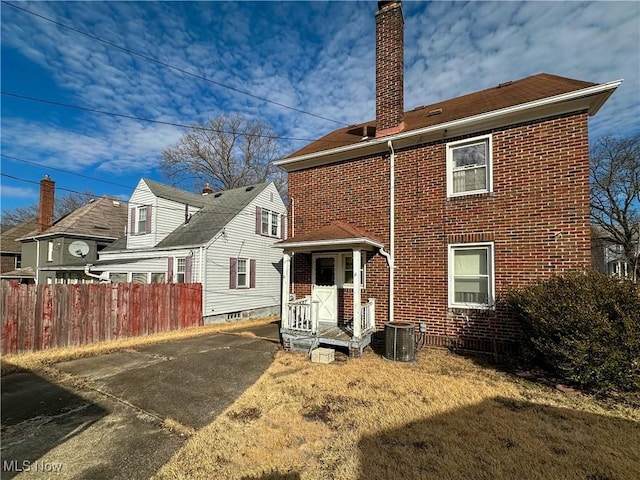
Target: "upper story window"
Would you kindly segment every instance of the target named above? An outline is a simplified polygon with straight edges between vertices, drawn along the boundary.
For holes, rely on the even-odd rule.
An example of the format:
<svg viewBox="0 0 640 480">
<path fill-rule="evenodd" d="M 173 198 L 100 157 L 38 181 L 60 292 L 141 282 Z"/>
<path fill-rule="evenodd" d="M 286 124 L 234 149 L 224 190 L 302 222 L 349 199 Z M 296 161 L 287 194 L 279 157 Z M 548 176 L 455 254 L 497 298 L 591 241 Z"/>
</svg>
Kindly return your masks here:
<svg viewBox="0 0 640 480">
<path fill-rule="evenodd" d="M 52 241 L 48 241 L 47 247 L 47 260 L 48 262 L 52 262 L 53 260 L 54 242 Z"/>
<path fill-rule="evenodd" d="M 137 207 L 137 233 L 146 233 L 147 229 L 147 206 Z"/>
<path fill-rule="evenodd" d="M 276 237 L 280 237 L 281 227 L 280 214 L 276 212 L 265 209 L 260 209 L 260 228 L 259 233 L 262 235 Z"/>
<path fill-rule="evenodd" d="M 491 306 L 494 295 L 493 250 L 493 243 L 485 243 L 481 244 L 458 244 L 449 246 L 449 306 L 453 308 L 487 308 Z"/>
<path fill-rule="evenodd" d="M 20 269 L 22 264 L 21 259 L 21 254 L 17 254 L 15 258 L 15 269 Z"/>
<path fill-rule="evenodd" d="M 447 144 L 447 197 L 492 192 L 492 138 L 490 134 L 485 136 L 477 137 Z"/>
<path fill-rule="evenodd" d="M 151 233 L 151 219 L 152 205 L 144 205 L 136 207 L 130 209 L 130 220 L 129 231 L 131 235 L 138 235 Z"/>
</svg>

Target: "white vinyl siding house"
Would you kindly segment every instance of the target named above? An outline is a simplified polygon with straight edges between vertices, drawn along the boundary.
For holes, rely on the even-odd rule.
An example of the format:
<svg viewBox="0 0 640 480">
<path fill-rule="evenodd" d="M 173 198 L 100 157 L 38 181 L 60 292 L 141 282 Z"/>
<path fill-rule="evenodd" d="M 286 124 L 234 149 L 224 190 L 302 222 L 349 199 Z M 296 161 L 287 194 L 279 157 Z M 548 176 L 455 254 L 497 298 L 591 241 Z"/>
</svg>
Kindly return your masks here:
<svg viewBox="0 0 640 480">
<path fill-rule="evenodd" d="M 280 304 L 281 283 L 281 268 L 282 252 L 271 247 L 279 238 L 255 234 L 255 227 L 258 217 L 261 224 L 262 216 L 257 217 L 257 207 L 273 211 L 280 215 L 285 215 L 285 208 L 274 186 L 271 184 L 263 191 L 224 227 L 225 235 L 217 238 L 205 251 L 207 268 L 204 286 L 218 294 L 209 296 L 204 304 L 204 315 L 216 315 L 243 311 L 248 301 L 258 309 Z M 235 273 L 237 283 L 233 286 L 233 259 L 246 260 L 247 272 L 247 287 L 241 287 L 237 279 L 238 271 Z M 272 193 L 274 198 L 271 202 Z"/>
<path fill-rule="evenodd" d="M 238 318 L 250 312 L 271 310 L 279 312 L 282 252 L 271 247 L 284 233 L 285 207 L 273 183 L 263 184 L 201 196 L 188 193 L 143 179 L 132 196 L 130 211 L 138 225 L 136 205 L 152 206 L 145 228 L 151 232 L 142 234 L 130 233 L 100 254 L 96 270 L 109 272 L 112 281 L 145 282 L 201 283 L 203 290 L 203 314 L 205 321 Z M 268 212 L 269 227 L 267 236 L 262 234 L 262 212 Z M 174 196 L 175 200 L 164 198 L 159 195 Z"/>
</svg>

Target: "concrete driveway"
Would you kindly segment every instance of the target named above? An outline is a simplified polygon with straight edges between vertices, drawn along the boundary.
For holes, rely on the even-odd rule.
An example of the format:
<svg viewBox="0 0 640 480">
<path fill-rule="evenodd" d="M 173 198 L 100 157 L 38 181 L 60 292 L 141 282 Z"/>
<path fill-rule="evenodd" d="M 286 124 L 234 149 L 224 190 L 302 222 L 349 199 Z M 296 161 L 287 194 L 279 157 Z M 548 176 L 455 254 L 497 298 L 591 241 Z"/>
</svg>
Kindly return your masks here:
<svg viewBox="0 0 640 480">
<path fill-rule="evenodd" d="M 248 330 L 257 337 L 232 334 L 216 334 L 150 346 L 56 364 L 55 368 L 73 375 L 84 382 L 85 387 L 80 389 L 57 385 L 33 374 L 17 373 L 2 377 L 2 478 L 67 478 L 71 479 L 122 478 L 149 478 L 179 449 L 186 438 L 179 433 L 180 429 L 198 429 L 210 423 L 246 389 L 253 384 L 271 363 L 278 348 L 278 325 L 274 323 Z M 162 425 L 166 418 L 178 423 L 180 427 L 171 431 Z"/>
</svg>

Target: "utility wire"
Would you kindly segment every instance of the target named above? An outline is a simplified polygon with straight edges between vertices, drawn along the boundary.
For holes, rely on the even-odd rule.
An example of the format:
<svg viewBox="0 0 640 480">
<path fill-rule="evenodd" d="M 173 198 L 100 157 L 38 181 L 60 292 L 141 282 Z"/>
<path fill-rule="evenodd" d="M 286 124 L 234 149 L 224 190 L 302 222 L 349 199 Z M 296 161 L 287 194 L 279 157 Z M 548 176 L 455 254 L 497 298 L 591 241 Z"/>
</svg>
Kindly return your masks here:
<svg viewBox="0 0 640 480">
<path fill-rule="evenodd" d="M 231 207 L 226 207 L 222 205 L 217 205 L 214 210 L 207 210 L 207 216 L 226 215 L 232 214 L 238 216 L 243 215 L 249 217 L 255 217 L 255 213 L 251 212 L 244 213 Z M 90 199 L 100 198 L 105 197 L 93 193 L 83 192 L 56 186 L 56 190 L 59 190 L 72 193 L 86 197 Z M 40 182 L 19 177 L 4 173 L 0 173 L 1 176 L 13 179 L 21 182 L 39 185 Z M 155 206 L 154 209 L 159 210 L 184 213 L 185 209 L 183 204 L 181 207 Z M 138 202 L 132 202 L 129 200 L 121 200 L 114 197 L 114 199 L 127 203 L 129 207 L 145 207 L 149 204 Z M 191 207 L 198 209 L 196 213 L 197 213 L 203 210 L 204 206 L 191 205 Z M 170 233 L 175 230 L 160 233 Z"/>
<path fill-rule="evenodd" d="M 0 156 L 7 158 L 11 160 L 39 167 L 50 170 L 58 171 L 64 173 L 95 181 L 111 185 L 125 188 L 131 190 L 135 189 L 135 187 L 108 181 L 74 172 L 68 170 L 62 169 L 39 163 L 29 161 L 8 155 L 0 153 Z"/>
<path fill-rule="evenodd" d="M 289 137 L 274 135 L 267 135 L 237 132 L 230 132 L 222 129 L 218 129 L 200 126 L 189 125 L 165 121 L 156 120 L 124 114 L 95 109 L 93 108 L 74 105 L 49 100 L 6 91 L 0 91 L 2 95 L 56 106 L 116 117 L 153 123 L 184 128 L 201 131 L 208 131 L 226 134 L 235 134 L 248 137 L 265 138 L 276 140 L 283 140 L 313 142 L 317 140 L 315 139 Z M 323 139 L 323 142 L 332 142 Z"/>
<path fill-rule="evenodd" d="M 348 126 L 348 124 L 294 107 L 270 100 L 210 79 L 156 59 L 147 55 L 121 46 L 70 26 L 62 23 L 6 1 L 2 0 L 2 3 L 49 22 L 61 27 L 82 35 L 120 50 L 187 75 L 250 97 L 290 110 L 341 125 Z"/>
</svg>

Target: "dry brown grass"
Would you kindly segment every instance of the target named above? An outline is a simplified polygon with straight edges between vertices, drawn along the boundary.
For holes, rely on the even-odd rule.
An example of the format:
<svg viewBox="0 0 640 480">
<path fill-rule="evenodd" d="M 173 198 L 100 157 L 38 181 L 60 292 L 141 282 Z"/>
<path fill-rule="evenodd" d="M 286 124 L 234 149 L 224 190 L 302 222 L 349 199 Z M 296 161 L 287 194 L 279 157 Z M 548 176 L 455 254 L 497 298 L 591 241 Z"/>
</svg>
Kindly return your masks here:
<svg viewBox="0 0 640 480">
<path fill-rule="evenodd" d="M 238 322 L 212 324 L 139 337 L 134 337 L 111 341 L 79 346 L 50 349 L 36 352 L 2 356 L 0 375 L 5 375 L 17 371 L 29 371 L 50 374 L 56 373 L 47 367 L 59 362 L 94 356 L 127 349 L 133 349 L 147 345 L 200 336 L 216 333 L 237 331 L 275 321 L 280 317 L 266 317 L 260 319 Z"/>
<path fill-rule="evenodd" d="M 195 433 L 178 453 L 157 474 L 158 479 L 178 478 L 263 479 L 273 478 L 330 479 L 546 479 L 640 479 L 640 411 L 618 404 L 602 404 L 586 396 L 572 396 L 480 366 L 471 360 L 438 351 L 423 351 L 415 364 L 389 362 L 370 352 L 361 358 L 327 365 L 311 364 L 306 356 L 280 352 L 271 366 L 259 380 L 210 425 Z"/>
</svg>

